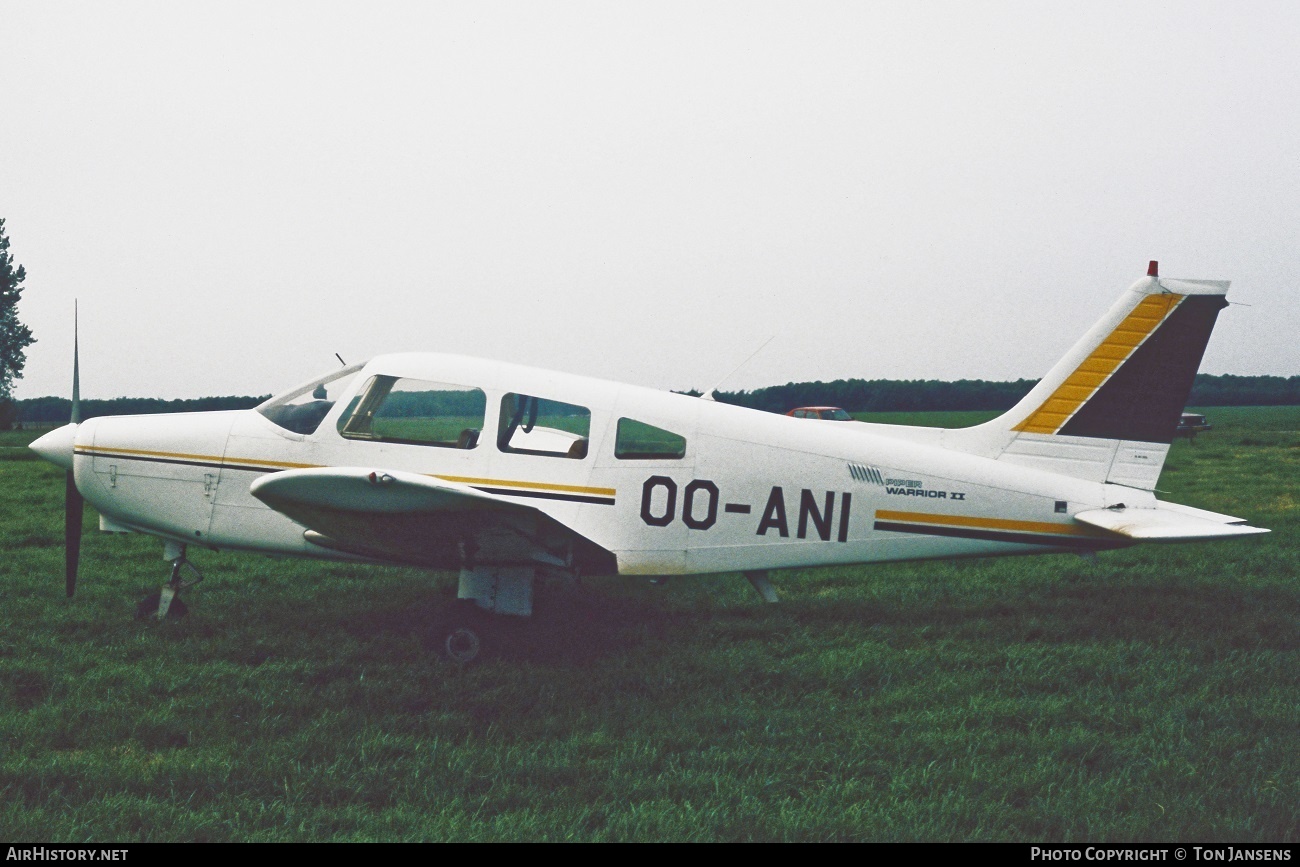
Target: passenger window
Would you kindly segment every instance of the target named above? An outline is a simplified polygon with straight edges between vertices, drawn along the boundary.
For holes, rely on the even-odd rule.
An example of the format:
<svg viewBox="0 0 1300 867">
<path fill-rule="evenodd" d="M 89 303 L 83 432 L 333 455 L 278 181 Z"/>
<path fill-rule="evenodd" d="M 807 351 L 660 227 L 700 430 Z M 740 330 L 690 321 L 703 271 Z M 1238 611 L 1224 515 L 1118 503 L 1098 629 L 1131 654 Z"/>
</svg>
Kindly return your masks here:
<svg viewBox="0 0 1300 867">
<path fill-rule="evenodd" d="M 534 396 L 511 393 L 503 396 L 498 431 L 498 446 L 502 452 L 563 457 L 580 460 L 587 456 L 590 427 L 590 412 L 587 408 Z"/>
<path fill-rule="evenodd" d="M 618 422 L 614 456 L 619 459 L 637 460 L 658 459 L 679 459 L 685 456 L 686 442 L 684 437 L 651 425 L 628 418 L 620 418 Z"/>
<path fill-rule="evenodd" d="M 375 376 L 364 386 L 340 419 L 338 428 L 341 435 L 347 438 L 464 449 L 475 448 L 485 419 L 486 397 L 480 388 L 387 376 Z"/>
</svg>

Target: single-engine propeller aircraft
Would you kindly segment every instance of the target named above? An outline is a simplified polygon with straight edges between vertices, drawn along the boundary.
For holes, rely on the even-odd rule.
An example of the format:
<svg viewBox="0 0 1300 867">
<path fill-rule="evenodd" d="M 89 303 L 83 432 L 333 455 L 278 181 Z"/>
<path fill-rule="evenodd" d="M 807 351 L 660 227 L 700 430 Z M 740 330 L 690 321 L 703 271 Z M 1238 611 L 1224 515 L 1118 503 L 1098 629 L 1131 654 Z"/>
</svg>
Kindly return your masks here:
<svg viewBox="0 0 1300 867">
<path fill-rule="evenodd" d="M 674 393 L 504 363 L 433 353 L 392 354 L 333 372 L 248 410 L 79 419 L 75 352 L 73 422 L 41 437 L 30 447 L 67 471 L 67 593 L 75 586 L 83 497 L 99 511 L 101 530 L 142 532 L 161 538 L 172 576 L 146 610 L 160 619 L 181 609 L 175 594 L 200 577 L 185 555 L 190 546 L 459 570 L 457 614 L 440 627 L 439 640 L 448 655 L 465 662 L 481 653 L 489 614 L 529 616 L 538 576 L 667 575 L 743 572 L 767 599 L 774 600 L 768 569 L 937 558 L 1096 551 L 1139 543 L 1221 539 L 1266 532 L 1237 518 L 1158 500 L 1153 492 L 1216 317 L 1226 303 L 1227 282 L 1161 279 L 1155 264 L 1014 408 L 990 422 L 962 430 L 874 424 L 822 425 Z"/>
</svg>

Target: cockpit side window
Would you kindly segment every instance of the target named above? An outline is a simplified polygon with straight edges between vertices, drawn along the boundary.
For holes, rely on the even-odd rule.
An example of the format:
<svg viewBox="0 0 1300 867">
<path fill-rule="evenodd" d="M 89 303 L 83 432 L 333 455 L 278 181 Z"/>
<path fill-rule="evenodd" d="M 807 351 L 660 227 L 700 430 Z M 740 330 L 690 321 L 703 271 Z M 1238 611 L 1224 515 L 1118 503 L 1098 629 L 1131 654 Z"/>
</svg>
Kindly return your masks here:
<svg viewBox="0 0 1300 867">
<path fill-rule="evenodd" d="M 679 435 L 646 423 L 627 418 L 619 418 L 615 446 L 615 457 L 619 459 L 630 460 L 679 459 L 685 457 L 686 439 Z"/>
<path fill-rule="evenodd" d="M 339 419 L 338 430 L 344 438 L 465 449 L 475 449 L 485 420 L 486 396 L 480 388 L 468 386 L 381 375 L 370 378 Z"/>
<path fill-rule="evenodd" d="M 281 428 L 297 434 L 309 435 L 315 432 L 321 422 L 333 407 L 336 399 L 347 393 L 363 364 L 358 364 L 334 372 L 283 394 L 276 396 L 256 407 L 256 411 Z"/>
<path fill-rule="evenodd" d="M 498 433 L 498 447 L 503 452 L 551 456 L 581 459 L 587 457 L 591 417 L 589 408 L 529 395 L 510 393 L 504 396 L 501 405 Z"/>
</svg>

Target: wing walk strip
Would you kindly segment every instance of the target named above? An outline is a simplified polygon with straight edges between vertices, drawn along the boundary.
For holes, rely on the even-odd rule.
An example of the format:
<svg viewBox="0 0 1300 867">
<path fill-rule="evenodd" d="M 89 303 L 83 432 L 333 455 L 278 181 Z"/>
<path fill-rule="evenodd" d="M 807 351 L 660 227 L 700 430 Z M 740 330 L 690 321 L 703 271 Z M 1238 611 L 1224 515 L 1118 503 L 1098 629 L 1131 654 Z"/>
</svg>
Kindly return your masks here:
<svg viewBox="0 0 1300 867">
<path fill-rule="evenodd" d="M 1141 301 L 1038 408 L 1012 430 L 1021 432 L 1047 434 L 1056 434 L 1082 406 L 1094 395 L 1109 378 L 1157 329 L 1169 316 L 1185 296 L 1173 294 L 1149 295 Z"/>
<path fill-rule="evenodd" d="M 165 452 L 136 449 L 85 446 L 74 448 L 74 454 L 105 458 L 110 457 L 134 461 L 260 472 L 276 472 L 295 469 L 322 469 L 324 465 L 245 458 Z M 616 489 L 522 481 L 433 474 L 424 474 L 439 480 L 468 485 L 483 492 L 516 497 L 535 498 L 603 505 L 615 505 Z"/>
<path fill-rule="evenodd" d="M 874 529 L 894 532 L 963 538 L 1051 547 L 1098 548 L 1117 547 L 1128 544 L 1113 535 L 1077 524 L 1069 524 L 884 510 L 876 510 Z"/>
</svg>

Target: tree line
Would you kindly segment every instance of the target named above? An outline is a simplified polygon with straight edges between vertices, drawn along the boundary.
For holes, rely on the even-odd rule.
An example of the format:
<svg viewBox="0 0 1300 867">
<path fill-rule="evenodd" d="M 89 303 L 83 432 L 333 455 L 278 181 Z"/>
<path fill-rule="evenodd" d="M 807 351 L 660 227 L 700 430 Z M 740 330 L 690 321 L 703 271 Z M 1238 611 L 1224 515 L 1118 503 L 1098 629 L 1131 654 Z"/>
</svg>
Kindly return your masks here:
<svg viewBox="0 0 1300 867">
<path fill-rule="evenodd" d="M 1031 390 L 1038 380 L 995 381 L 973 380 L 944 381 L 930 380 L 875 380 L 848 379 L 829 382 L 805 382 L 766 387 L 750 391 L 718 392 L 718 401 L 773 412 L 782 413 L 799 406 L 839 406 L 851 412 L 906 411 L 1008 410 Z M 1300 377 L 1216 375 L 1198 374 L 1187 402 L 1188 406 L 1300 405 Z"/>
<path fill-rule="evenodd" d="M 169 400 L 150 398 L 81 399 L 81 413 L 83 420 L 100 416 L 231 410 L 251 408 L 268 399 L 269 395 L 259 396 L 226 396 Z M 15 402 L 20 423 L 41 425 L 66 423 L 70 420 L 71 402 L 68 398 L 48 396 Z"/>
<path fill-rule="evenodd" d="M 791 383 L 748 391 L 718 392 L 718 401 L 781 414 L 794 407 L 816 405 L 840 406 L 851 412 L 902 411 L 1008 410 L 1036 384 L 1037 380 L 996 381 L 878 380 L 849 379 L 826 382 Z M 1216 375 L 1198 374 L 1187 404 L 1193 406 L 1300 405 L 1300 377 Z M 226 396 L 189 399 L 118 398 L 82 401 L 82 418 L 112 415 L 247 409 L 267 400 L 269 396 Z M 47 425 L 67 422 L 70 416 L 70 400 L 58 397 L 43 397 L 15 402 L 20 423 Z"/>
<path fill-rule="evenodd" d="M 16 264 L 9 250 L 10 242 L 5 231 L 5 220 L 0 218 L 0 429 L 10 429 L 18 413 L 11 396 L 14 380 L 21 378 L 25 362 L 25 349 L 35 341 L 29 328 L 18 321 L 16 307 L 21 298 L 26 272 L 24 267 Z"/>
</svg>

